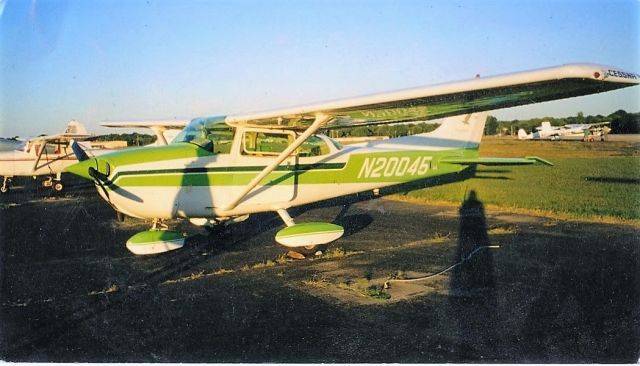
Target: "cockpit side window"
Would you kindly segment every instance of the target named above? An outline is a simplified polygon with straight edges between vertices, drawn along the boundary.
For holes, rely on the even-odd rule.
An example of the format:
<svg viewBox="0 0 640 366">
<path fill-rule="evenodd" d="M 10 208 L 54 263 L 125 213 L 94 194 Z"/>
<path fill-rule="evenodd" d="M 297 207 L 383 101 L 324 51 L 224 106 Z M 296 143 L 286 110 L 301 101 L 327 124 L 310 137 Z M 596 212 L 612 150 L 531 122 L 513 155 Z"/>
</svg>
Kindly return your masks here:
<svg viewBox="0 0 640 366">
<path fill-rule="evenodd" d="M 326 142 L 322 139 L 316 135 L 312 135 L 300 146 L 298 155 L 301 157 L 311 157 L 325 155 L 330 153 L 330 149 Z"/>
<path fill-rule="evenodd" d="M 217 125 L 210 129 L 208 131 L 207 139 L 213 143 L 213 154 L 229 154 L 231 151 L 231 147 L 234 139 L 235 129 L 228 126 L 225 124 Z"/>
<path fill-rule="evenodd" d="M 244 135 L 242 153 L 245 155 L 255 155 L 260 156 L 277 155 L 284 151 L 293 141 L 293 134 L 287 133 L 270 132 L 250 131 L 246 131 Z"/>
</svg>

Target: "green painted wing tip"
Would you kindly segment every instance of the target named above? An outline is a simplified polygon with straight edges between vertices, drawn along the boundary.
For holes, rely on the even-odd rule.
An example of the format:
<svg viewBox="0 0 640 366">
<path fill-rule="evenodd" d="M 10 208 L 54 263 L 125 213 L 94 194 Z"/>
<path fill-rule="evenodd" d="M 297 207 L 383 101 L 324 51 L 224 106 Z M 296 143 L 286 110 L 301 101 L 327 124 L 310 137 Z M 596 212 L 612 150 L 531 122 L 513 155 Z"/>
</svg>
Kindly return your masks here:
<svg viewBox="0 0 640 366">
<path fill-rule="evenodd" d="M 535 156 L 527 156 L 524 158 L 531 160 L 550 166 L 554 166 L 555 165 L 551 162 L 542 158 Z"/>
</svg>

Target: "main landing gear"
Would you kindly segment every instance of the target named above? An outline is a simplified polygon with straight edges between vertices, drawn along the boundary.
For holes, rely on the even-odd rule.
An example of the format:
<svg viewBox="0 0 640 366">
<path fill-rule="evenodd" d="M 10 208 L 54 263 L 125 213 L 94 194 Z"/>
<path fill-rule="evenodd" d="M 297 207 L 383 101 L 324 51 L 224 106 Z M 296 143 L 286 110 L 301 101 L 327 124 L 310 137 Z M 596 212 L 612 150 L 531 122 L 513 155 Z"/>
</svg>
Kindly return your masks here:
<svg viewBox="0 0 640 366">
<path fill-rule="evenodd" d="M 178 249 L 183 247 L 186 239 L 186 235 L 180 232 L 172 231 L 168 230 L 168 226 L 160 219 L 154 219 L 151 229 L 146 231 L 140 232 L 134 235 L 127 241 L 126 246 L 128 250 L 137 255 L 145 255 L 162 253 Z"/>
<path fill-rule="evenodd" d="M 320 222 L 315 222 L 296 224 L 285 209 L 279 209 L 277 212 L 287 226 L 276 234 L 275 240 L 280 244 L 287 247 L 293 251 L 307 256 L 316 254 L 319 251 L 327 244 L 341 237 L 344 233 L 344 228 L 335 224 Z"/>
<path fill-rule="evenodd" d="M 55 179 L 52 177 L 48 177 L 48 179 L 43 180 L 42 183 L 42 187 L 47 188 L 52 188 L 54 192 L 59 193 L 63 191 L 64 187 L 64 185 L 60 179 L 60 178 L 56 177 Z"/>
</svg>

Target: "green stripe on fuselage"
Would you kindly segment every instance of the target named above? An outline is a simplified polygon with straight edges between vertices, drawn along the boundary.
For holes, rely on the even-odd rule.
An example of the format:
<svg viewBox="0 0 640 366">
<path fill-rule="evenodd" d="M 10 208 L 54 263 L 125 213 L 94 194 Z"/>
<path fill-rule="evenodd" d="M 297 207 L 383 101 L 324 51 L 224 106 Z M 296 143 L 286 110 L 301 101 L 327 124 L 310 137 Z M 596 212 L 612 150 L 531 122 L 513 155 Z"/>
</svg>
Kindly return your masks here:
<svg viewBox="0 0 640 366">
<path fill-rule="evenodd" d="M 105 160 L 114 166 L 121 167 L 134 164 L 138 164 L 170 160 L 189 158 L 214 156 L 214 154 L 194 144 L 188 143 L 177 143 L 167 145 L 151 147 L 146 147 L 127 149 L 99 156 L 101 160 Z"/>
<path fill-rule="evenodd" d="M 443 151 L 396 151 L 377 153 L 352 154 L 347 163 L 321 163 L 297 165 L 282 165 L 278 167 L 262 181 L 261 185 L 269 185 L 363 183 L 402 183 L 437 175 L 462 171 L 466 167 L 450 164 L 438 164 L 441 158 L 469 158 L 477 156 L 477 149 L 457 149 Z M 230 166 L 224 167 L 190 168 L 119 171 L 112 179 L 112 183 L 119 187 L 138 186 L 214 186 L 247 185 L 265 166 Z"/>
</svg>

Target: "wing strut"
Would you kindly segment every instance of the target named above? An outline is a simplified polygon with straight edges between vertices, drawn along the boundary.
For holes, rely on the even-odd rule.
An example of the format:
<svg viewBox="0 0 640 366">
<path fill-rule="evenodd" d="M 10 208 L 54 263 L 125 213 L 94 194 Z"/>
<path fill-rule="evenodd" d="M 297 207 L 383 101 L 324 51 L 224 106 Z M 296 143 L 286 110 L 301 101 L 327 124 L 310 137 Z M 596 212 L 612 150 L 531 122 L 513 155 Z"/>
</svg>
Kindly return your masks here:
<svg viewBox="0 0 640 366">
<path fill-rule="evenodd" d="M 290 145 L 270 164 L 263 169 L 230 204 L 225 207 L 224 210 L 233 210 L 240 202 L 244 198 L 269 174 L 297 149 L 297 148 L 301 146 L 303 142 L 313 134 L 324 124 L 334 117 L 320 113 L 318 113 L 312 125 L 311 125 Z"/>
<path fill-rule="evenodd" d="M 37 155 L 33 168 L 34 173 L 39 167 L 38 166 L 38 165 L 41 159 L 41 157 L 46 148 L 46 146 L 48 142 L 45 140 L 43 140 L 43 144 L 40 149 L 37 153 Z"/>
<path fill-rule="evenodd" d="M 161 145 L 167 145 L 168 143 L 163 133 L 166 129 L 167 128 L 156 126 L 150 126 L 152 127 L 148 127 L 156 134 L 158 140 L 163 144 Z"/>
</svg>

